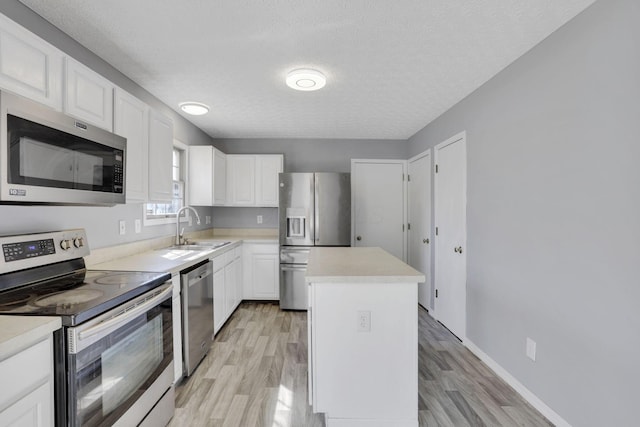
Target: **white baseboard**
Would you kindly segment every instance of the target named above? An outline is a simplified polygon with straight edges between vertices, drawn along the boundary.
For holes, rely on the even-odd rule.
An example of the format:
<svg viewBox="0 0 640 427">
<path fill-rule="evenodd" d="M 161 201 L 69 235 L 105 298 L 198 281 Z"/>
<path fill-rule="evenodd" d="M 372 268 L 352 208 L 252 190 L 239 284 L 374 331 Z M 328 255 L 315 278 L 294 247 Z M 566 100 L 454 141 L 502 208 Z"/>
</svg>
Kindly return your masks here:
<svg viewBox="0 0 640 427">
<path fill-rule="evenodd" d="M 571 427 L 571 425 L 533 393 L 529 390 L 513 376 L 472 342 L 465 337 L 463 344 L 501 378 L 520 394 L 523 398 L 557 427 Z"/>
</svg>

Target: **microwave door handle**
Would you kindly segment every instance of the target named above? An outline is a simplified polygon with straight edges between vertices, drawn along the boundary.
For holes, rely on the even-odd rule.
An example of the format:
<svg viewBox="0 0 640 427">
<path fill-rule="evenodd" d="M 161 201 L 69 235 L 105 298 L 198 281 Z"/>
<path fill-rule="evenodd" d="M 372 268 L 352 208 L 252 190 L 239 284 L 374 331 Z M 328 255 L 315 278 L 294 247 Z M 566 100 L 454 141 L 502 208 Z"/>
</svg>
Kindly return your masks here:
<svg viewBox="0 0 640 427">
<path fill-rule="evenodd" d="M 86 330 L 79 332 L 79 338 L 84 339 L 88 338 L 117 325 L 125 324 L 130 320 L 147 311 L 152 308 L 172 294 L 173 290 L 171 285 L 169 287 L 159 294 L 138 306 L 119 315 L 96 325 Z"/>
</svg>

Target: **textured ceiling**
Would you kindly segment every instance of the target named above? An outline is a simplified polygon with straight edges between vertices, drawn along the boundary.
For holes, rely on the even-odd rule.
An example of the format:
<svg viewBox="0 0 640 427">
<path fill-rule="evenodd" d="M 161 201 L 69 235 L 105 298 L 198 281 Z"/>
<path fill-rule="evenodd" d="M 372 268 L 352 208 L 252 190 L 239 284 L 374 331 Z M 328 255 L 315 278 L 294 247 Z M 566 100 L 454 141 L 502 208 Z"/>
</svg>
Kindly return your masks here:
<svg viewBox="0 0 640 427">
<path fill-rule="evenodd" d="M 207 116 L 187 118 L 214 138 L 339 138 L 406 139 L 451 107 L 592 3 L 593 0 L 218 0 L 19 0 L 176 110 L 179 102 L 191 100 L 203 102 L 213 107 Z M 287 71 L 302 67 L 318 68 L 328 76 L 327 86 L 319 92 L 299 92 L 289 89 L 284 82 Z"/>
</svg>

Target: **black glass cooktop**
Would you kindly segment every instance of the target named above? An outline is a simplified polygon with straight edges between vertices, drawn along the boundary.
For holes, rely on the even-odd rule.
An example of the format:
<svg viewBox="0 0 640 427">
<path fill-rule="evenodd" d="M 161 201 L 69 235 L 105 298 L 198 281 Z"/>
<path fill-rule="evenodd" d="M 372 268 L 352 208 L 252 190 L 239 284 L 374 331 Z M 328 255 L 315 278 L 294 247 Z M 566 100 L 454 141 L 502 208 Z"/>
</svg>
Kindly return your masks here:
<svg viewBox="0 0 640 427">
<path fill-rule="evenodd" d="M 109 310 L 164 283 L 172 277 L 167 273 L 145 272 L 104 271 L 94 271 L 88 270 L 84 276 L 75 274 L 69 277 L 61 278 L 33 285 L 29 285 L 7 291 L 0 294 L 0 315 L 20 315 L 61 316 L 63 326 L 74 326 L 88 320 Z"/>
</svg>

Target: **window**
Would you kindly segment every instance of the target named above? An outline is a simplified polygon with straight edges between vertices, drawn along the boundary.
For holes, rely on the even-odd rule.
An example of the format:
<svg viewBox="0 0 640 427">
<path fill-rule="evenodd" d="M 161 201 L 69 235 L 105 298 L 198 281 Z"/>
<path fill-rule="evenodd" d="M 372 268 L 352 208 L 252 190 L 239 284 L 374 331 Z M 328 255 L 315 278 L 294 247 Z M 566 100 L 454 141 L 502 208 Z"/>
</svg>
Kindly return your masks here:
<svg viewBox="0 0 640 427">
<path fill-rule="evenodd" d="M 175 222 L 174 218 L 177 211 L 186 204 L 185 199 L 186 155 L 187 146 L 174 140 L 172 168 L 173 186 L 173 191 L 172 202 L 168 203 L 148 203 L 144 205 L 144 221 L 145 225 L 150 225 L 163 224 Z M 183 212 L 181 216 L 181 222 L 188 220 L 188 212 Z"/>
</svg>

